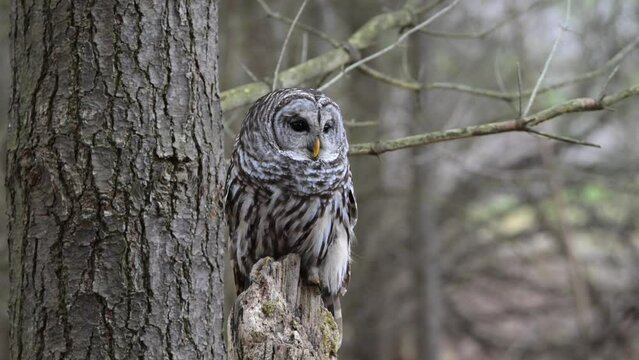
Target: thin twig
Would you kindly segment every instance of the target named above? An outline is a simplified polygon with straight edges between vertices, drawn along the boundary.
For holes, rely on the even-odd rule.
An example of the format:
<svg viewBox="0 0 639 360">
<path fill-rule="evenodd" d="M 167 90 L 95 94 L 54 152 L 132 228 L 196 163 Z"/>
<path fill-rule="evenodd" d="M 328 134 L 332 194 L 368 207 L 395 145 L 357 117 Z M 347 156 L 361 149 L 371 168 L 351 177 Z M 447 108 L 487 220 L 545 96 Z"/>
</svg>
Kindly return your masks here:
<svg viewBox="0 0 639 360">
<path fill-rule="evenodd" d="M 571 6 L 571 0 L 566 0 L 566 13 L 563 25 L 557 37 L 547 58 L 542 71 L 539 77 L 530 97 L 527 105 L 524 112 L 523 111 L 522 117 L 525 117 L 529 112 L 535 99 L 538 90 L 548 70 L 553 57 L 562 36 L 569 23 Z"/>
<path fill-rule="evenodd" d="M 498 56 L 495 56 L 495 60 L 493 63 L 494 71 L 495 73 L 496 83 L 498 87 L 501 92 L 506 92 L 504 82 L 500 70 L 499 72 L 498 60 Z"/>
<path fill-rule="evenodd" d="M 341 44 L 336 40 L 332 38 L 326 34 L 317 29 L 298 21 L 296 26 L 302 29 L 307 32 L 312 34 L 329 43 L 335 47 L 339 47 Z M 293 19 L 291 19 L 272 10 L 264 0 L 256 0 L 262 7 L 268 16 L 280 21 L 284 22 L 290 25 L 293 23 Z"/>
<path fill-rule="evenodd" d="M 297 26 L 331 43 L 336 49 L 332 50 L 286 70 L 280 76 L 287 86 L 294 86 L 310 79 L 329 73 L 337 68 L 354 59 L 350 57 L 347 51 L 341 48 L 342 43 L 318 30 L 298 22 Z M 376 37 L 387 29 L 410 25 L 410 17 L 405 15 L 407 10 L 403 8 L 395 12 L 382 14 L 372 18 L 355 32 L 348 41 L 360 51 L 372 45 Z M 639 36 L 634 36 L 632 40 L 603 65 L 589 72 L 542 87 L 538 90 L 537 95 L 556 89 L 586 81 L 597 77 L 607 72 L 626 58 L 639 44 Z M 262 81 L 258 81 L 229 89 L 220 93 L 222 110 L 226 112 L 252 102 L 269 91 L 271 86 Z M 437 83 L 425 85 L 420 83 L 407 83 L 421 90 L 451 90 L 470 93 L 474 95 L 498 99 L 511 102 L 520 95 L 516 92 L 508 92 L 485 89 L 451 83 Z M 442 1 L 438 0 L 419 10 L 408 13 L 413 14 L 431 9 Z M 289 22 L 288 18 L 280 17 L 266 6 L 268 15 L 281 21 Z M 523 91 L 522 96 L 531 95 L 532 89 Z M 404 86 L 390 82 L 393 86 Z M 263 0 L 258 0 L 260 4 L 265 4 Z"/>
<path fill-rule="evenodd" d="M 240 65 L 243 70 L 252 80 L 253 81 L 258 81 L 258 79 L 256 75 L 242 62 L 241 61 Z"/>
<path fill-rule="evenodd" d="M 454 7 L 460 0 L 454 0 L 454 1 L 427 19 L 416 26 L 405 32 L 394 42 L 385 48 L 366 57 L 350 65 L 326 83 L 319 88 L 319 90 L 324 90 L 344 76 L 347 73 L 363 64 L 364 64 L 386 53 L 394 48 L 405 40 L 409 36 L 423 27 L 429 24 Z"/>
<path fill-rule="evenodd" d="M 493 98 L 510 102 L 519 98 L 520 92 L 506 92 L 502 83 L 500 86 L 500 75 L 496 69 L 499 91 L 490 89 L 478 88 L 462 84 L 449 83 L 445 82 L 438 82 L 427 84 L 401 79 L 383 73 L 366 65 L 362 65 L 359 70 L 376 79 L 398 87 L 413 91 L 422 90 L 451 90 L 489 98 Z M 609 69 L 618 65 L 634 49 L 639 45 L 639 37 L 637 37 L 623 48 L 602 66 L 592 71 L 578 75 L 572 78 L 564 80 L 542 87 L 537 91 L 537 95 L 570 85 L 576 84 L 599 76 Z M 528 96 L 532 93 L 532 89 L 528 89 L 521 92 L 521 96 Z"/>
<path fill-rule="evenodd" d="M 377 126 L 379 122 L 373 121 L 358 121 L 353 120 L 349 121 L 345 121 L 344 124 L 347 127 L 353 128 L 364 127 Z"/>
<path fill-rule="evenodd" d="M 273 79 L 272 90 L 276 90 L 277 86 L 279 71 L 288 42 L 297 22 L 298 22 L 300 16 L 308 1 L 309 0 L 304 0 L 297 13 L 293 21 L 290 26 L 281 49 L 277 63 L 275 69 Z"/>
<path fill-rule="evenodd" d="M 409 80 L 403 80 L 386 74 L 382 72 L 372 68 L 367 65 L 360 65 L 359 70 L 373 78 L 401 88 L 414 91 L 418 91 L 423 89 L 424 85 L 421 83 Z"/>
<path fill-rule="evenodd" d="M 428 12 L 433 9 L 441 3 L 445 2 L 443 1 L 445 0 L 437 0 L 433 2 L 430 2 L 426 5 L 416 9 L 414 10 L 415 15 L 419 15 L 423 13 Z"/>
<path fill-rule="evenodd" d="M 539 95 L 546 92 L 592 79 L 604 73 L 609 69 L 614 67 L 622 61 L 634 49 L 639 45 L 639 36 L 638 36 L 623 48 L 602 66 L 592 71 L 578 75 L 572 78 L 560 81 L 540 88 L 536 94 Z M 494 98 L 509 101 L 519 98 L 519 94 L 515 92 L 493 91 L 495 90 L 472 87 L 467 85 L 441 82 L 429 84 L 423 87 L 427 90 L 435 89 L 442 90 L 452 90 L 470 93 L 474 95 Z M 525 96 L 532 94 L 532 89 L 522 91 L 522 95 Z"/>
<path fill-rule="evenodd" d="M 579 145 L 589 146 L 590 147 L 601 148 L 601 146 L 597 144 L 576 139 L 557 135 L 551 134 L 534 129 L 529 128 L 524 131 L 532 134 L 551 139 L 563 142 Z"/>
<path fill-rule="evenodd" d="M 522 107 L 522 77 L 520 63 L 518 62 L 516 63 L 518 86 L 518 90 L 519 98 L 518 96 L 519 102 L 518 113 L 518 117 L 519 119 L 523 118 Z"/>
<path fill-rule="evenodd" d="M 609 75 L 604 82 L 597 97 L 599 99 L 603 98 L 605 96 L 605 92 L 610 82 L 615 75 L 618 71 L 621 65 L 619 64 L 618 64 Z"/>
<path fill-rule="evenodd" d="M 496 83 L 498 87 L 501 92 L 505 93 L 506 91 L 503 79 L 498 65 L 498 60 L 497 62 L 498 57 L 496 55 L 494 63 L 493 61 L 493 63 L 496 80 Z M 509 107 L 510 107 L 519 114 L 521 114 L 521 103 L 518 110 L 512 102 L 508 101 L 507 103 Z"/>
<path fill-rule="evenodd" d="M 302 37 L 302 44 L 300 56 L 300 63 L 307 61 L 308 57 L 308 34 L 307 32 L 303 32 Z"/>
<path fill-rule="evenodd" d="M 312 58 L 305 62 L 291 67 L 282 71 L 278 77 L 278 82 L 284 87 L 296 86 L 307 81 L 321 77 L 334 71 L 357 59 L 353 52 L 347 50 L 343 45 Z M 414 10 L 406 5 L 397 10 L 376 15 L 371 18 L 350 35 L 346 43 L 355 50 L 360 51 L 375 45 L 380 36 L 390 30 L 403 28 L 412 24 L 415 16 L 420 10 Z M 225 112 L 251 103 L 270 91 L 272 85 L 264 81 L 260 81 L 238 86 L 224 91 L 220 94 L 222 110 Z M 422 9 L 429 9 L 431 4 L 440 2 L 437 0 Z"/>
<path fill-rule="evenodd" d="M 402 80 L 385 74 L 362 63 L 358 69 L 369 76 L 381 81 L 386 82 L 392 85 L 414 91 L 422 90 L 425 86 L 418 82 Z M 298 22 L 297 26 L 305 30 L 305 35 L 308 33 L 312 34 L 329 43 L 335 48 L 339 48 L 343 46 L 340 42 L 324 32 L 308 25 Z M 288 24 L 292 24 L 293 20 L 273 11 L 263 0 L 257 0 L 261 5 L 268 16 Z M 415 11 L 415 16 L 416 14 L 430 10 L 443 1 L 444 0 L 439 0 L 426 7 L 422 8 Z M 505 89 L 501 88 L 502 92 L 505 92 Z"/>
</svg>

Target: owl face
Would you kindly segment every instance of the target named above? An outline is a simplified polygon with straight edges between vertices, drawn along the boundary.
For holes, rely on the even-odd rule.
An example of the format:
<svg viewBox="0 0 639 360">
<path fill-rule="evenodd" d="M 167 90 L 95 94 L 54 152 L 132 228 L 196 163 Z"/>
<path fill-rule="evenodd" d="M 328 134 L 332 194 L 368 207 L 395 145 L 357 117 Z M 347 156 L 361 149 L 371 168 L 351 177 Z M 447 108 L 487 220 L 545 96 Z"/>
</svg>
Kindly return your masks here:
<svg viewBox="0 0 639 360">
<path fill-rule="evenodd" d="M 332 161 L 345 152 L 346 143 L 342 119 L 337 105 L 324 96 L 318 100 L 314 97 L 296 97 L 282 104 L 279 110 L 275 114 L 272 121 L 274 137 L 276 143 L 283 155 L 297 161 Z M 324 99 L 329 101 L 322 101 Z"/>
<path fill-rule="evenodd" d="M 248 112 L 236 142 L 233 156 L 243 177 L 252 181 L 259 186 L 276 186 L 283 190 L 299 194 L 322 194 L 332 192 L 344 182 L 349 172 L 347 137 L 338 105 L 321 92 L 312 89 L 286 88 L 276 90 L 258 99 Z"/>
</svg>

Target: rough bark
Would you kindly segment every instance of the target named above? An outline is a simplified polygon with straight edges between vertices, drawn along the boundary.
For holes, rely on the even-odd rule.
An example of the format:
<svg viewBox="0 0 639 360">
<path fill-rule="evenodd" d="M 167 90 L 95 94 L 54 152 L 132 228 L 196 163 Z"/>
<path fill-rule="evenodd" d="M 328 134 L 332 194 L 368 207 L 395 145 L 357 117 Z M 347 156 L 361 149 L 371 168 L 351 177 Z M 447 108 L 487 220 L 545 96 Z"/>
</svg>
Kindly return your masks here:
<svg viewBox="0 0 639 360">
<path fill-rule="evenodd" d="M 178 1 L 12 1 L 12 96 L 8 137 L 8 173 L 9 203 L 11 359 L 203 359 L 224 358 L 223 328 L 222 233 L 220 210 L 215 199 L 224 179 L 221 167 L 223 159 L 221 117 L 217 91 L 217 2 L 202 0 Z"/>
<path fill-rule="evenodd" d="M 341 335 L 331 313 L 324 307 L 319 290 L 316 286 L 305 286 L 300 279 L 300 259 L 298 255 L 292 254 L 277 262 L 270 258 L 265 258 L 256 263 L 251 274 L 251 286 L 239 295 L 231 311 L 228 321 L 228 339 L 229 359 L 330 359 L 335 357 L 341 341 Z"/>
</svg>

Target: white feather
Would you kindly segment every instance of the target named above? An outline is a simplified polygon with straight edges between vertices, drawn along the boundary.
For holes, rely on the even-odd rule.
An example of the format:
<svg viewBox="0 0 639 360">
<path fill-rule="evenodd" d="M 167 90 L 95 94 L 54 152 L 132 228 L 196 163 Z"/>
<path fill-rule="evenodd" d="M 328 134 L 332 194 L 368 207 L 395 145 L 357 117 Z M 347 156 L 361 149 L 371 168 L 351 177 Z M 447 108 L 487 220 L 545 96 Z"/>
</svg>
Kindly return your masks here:
<svg viewBox="0 0 639 360">
<path fill-rule="evenodd" d="M 319 273 L 321 282 L 327 287 L 329 292 L 334 295 L 340 292 L 348 267 L 350 256 L 350 248 L 348 244 L 347 231 L 342 225 L 337 225 L 334 230 L 336 233 L 335 239 L 329 248 L 326 256 L 324 260 L 321 264 Z"/>
</svg>

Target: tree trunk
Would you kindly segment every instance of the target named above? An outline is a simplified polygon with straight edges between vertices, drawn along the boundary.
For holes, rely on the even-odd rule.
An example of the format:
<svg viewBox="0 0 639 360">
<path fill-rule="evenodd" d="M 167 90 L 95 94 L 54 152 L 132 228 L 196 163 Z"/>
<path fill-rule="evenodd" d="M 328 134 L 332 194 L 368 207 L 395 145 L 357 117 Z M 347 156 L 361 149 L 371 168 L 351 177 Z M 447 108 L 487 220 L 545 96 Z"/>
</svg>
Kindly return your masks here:
<svg viewBox="0 0 639 360">
<path fill-rule="evenodd" d="M 255 360 L 268 359 L 277 360 L 300 359 L 334 359 L 341 343 L 341 333 L 331 314 L 324 306 L 318 287 L 304 285 L 300 278 L 300 257 L 296 254 L 291 254 L 278 261 L 268 258 L 263 258 L 254 265 L 251 274 L 251 286 L 239 295 L 230 313 L 228 321 L 229 347 L 229 360 Z"/>
<path fill-rule="evenodd" d="M 441 358 L 440 344 L 442 336 L 441 326 L 442 320 L 442 292 L 440 260 L 440 238 L 438 220 L 441 201 L 440 197 L 441 191 L 438 187 L 439 181 L 439 157 L 435 156 L 428 158 L 429 149 L 425 148 L 413 149 L 413 165 L 415 173 L 412 193 L 414 200 L 413 216 L 412 221 L 413 247 L 415 256 L 413 263 L 416 280 L 415 286 L 418 308 L 416 315 L 418 340 L 418 354 L 421 359 L 437 360 Z M 414 117 L 422 120 L 413 124 L 413 132 L 417 133 L 436 130 L 446 126 L 437 122 L 436 117 L 428 118 L 425 109 L 434 109 L 434 103 L 427 92 L 423 93 L 417 92 L 415 98 L 416 104 Z M 432 56 L 429 51 L 428 40 L 422 38 L 413 40 L 415 63 L 419 64 L 421 59 L 426 59 Z M 417 69 L 418 81 L 425 83 L 429 80 L 429 67 L 425 65 Z"/>
<path fill-rule="evenodd" d="M 224 182 L 221 115 L 217 94 L 217 1 L 70 1 L 24 1 L 12 3 L 12 96 L 8 137 L 8 170 L 9 206 L 11 355 L 12 359 L 136 359 L 210 359 L 225 358 L 222 331 L 223 280 L 223 239 L 220 210 L 216 197 Z"/>
<path fill-rule="evenodd" d="M 436 168 L 436 161 L 429 163 L 415 165 L 416 179 L 414 186 L 415 201 L 413 230 L 414 236 L 416 257 L 414 263 L 416 278 L 417 313 L 418 354 L 421 359 L 437 360 L 441 358 L 440 352 L 442 307 L 441 302 L 441 271 L 439 262 L 440 252 L 440 240 L 438 230 L 438 202 L 436 194 L 437 188 L 434 180 L 436 176 L 432 170 Z M 423 151 L 415 151 L 416 159 Z"/>
</svg>

